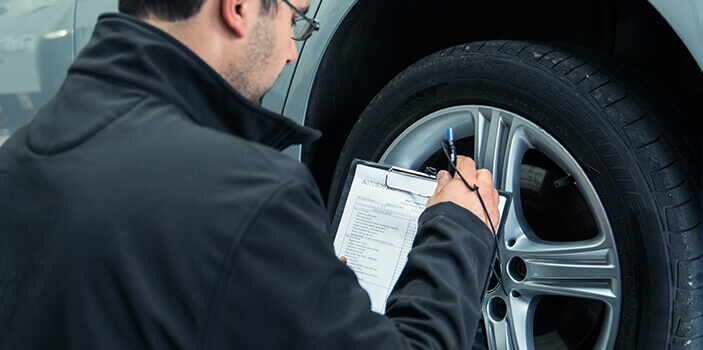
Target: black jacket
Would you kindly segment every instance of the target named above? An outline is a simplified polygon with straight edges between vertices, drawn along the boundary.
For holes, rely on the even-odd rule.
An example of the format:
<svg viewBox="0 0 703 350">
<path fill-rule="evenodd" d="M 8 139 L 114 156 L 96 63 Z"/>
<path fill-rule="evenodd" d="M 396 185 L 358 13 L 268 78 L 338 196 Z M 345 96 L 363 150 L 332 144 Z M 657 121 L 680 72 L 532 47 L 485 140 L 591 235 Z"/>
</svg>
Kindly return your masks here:
<svg viewBox="0 0 703 350">
<path fill-rule="evenodd" d="M 463 209 L 448 203 L 433 206 L 423 214 L 417 239 L 406 268 L 389 300 L 386 317 L 371 312 L 367 295 L 357 282 L 353 273 L 335 257 L 323 202 L 306 167 L 277 151 L 291 144 L 313 140 L 319 134 L 245 100 L 190 50 L 161 31 L 124 15 L 107 15 L 100 18 L 92 40 L 72 66 L 64 85 L 33 121 L 10 138 L 0 150 L 0 349 L 165 349 L 169 348 L 246 349 L 338 349 L 465 348 L 471 343 L 478 322 L 480 297 L 494 245 L 492 236 L 480 220 Z"/>
</svg>

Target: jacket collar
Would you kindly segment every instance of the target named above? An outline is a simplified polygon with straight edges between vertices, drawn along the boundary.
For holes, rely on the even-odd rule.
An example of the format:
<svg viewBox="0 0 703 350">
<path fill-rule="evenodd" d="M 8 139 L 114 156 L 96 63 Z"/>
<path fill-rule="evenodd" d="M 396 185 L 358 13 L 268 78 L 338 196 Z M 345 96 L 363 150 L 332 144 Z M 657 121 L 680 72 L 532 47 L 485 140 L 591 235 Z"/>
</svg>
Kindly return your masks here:
<svg viewBox="0 0 703 350">
<path fill-rule="evenodd" d="M 295 144 L 313 141 L 321 136 L 320 131 L 302 126 L 287 118 L 266 110 L 246 99 L 232 88 L 223 78 L 193 52 L 177 40 L 164 32 L 148 24 L 129 16 L 115 13 L 100 16 L 91 40 L 69 71 L 99 76 L 109 81 L 147 91 L 177 105 L 198 124 L 213 128 L 279 149 Z"/>
</svg>

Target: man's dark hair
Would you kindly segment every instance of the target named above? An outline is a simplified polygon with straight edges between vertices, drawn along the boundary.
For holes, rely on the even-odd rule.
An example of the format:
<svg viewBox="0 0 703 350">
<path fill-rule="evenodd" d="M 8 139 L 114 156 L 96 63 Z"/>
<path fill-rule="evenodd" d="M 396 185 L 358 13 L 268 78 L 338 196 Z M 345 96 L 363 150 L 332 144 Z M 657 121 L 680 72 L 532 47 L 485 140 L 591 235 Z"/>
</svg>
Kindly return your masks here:
<svg viewBox="0 0 703 350">
<path fill-rule="evenodd" d="M 152 16 L 162 20 L 169 21 L 185 20 L 198 13 L 204 1 L 205 0 L 119 0 L 119 11 L 139 18 L 144 18 Z M 261 0 L 263 10 L 268 12 L 273 7 L 277 6 L 277 0 Z"/>
</svg>

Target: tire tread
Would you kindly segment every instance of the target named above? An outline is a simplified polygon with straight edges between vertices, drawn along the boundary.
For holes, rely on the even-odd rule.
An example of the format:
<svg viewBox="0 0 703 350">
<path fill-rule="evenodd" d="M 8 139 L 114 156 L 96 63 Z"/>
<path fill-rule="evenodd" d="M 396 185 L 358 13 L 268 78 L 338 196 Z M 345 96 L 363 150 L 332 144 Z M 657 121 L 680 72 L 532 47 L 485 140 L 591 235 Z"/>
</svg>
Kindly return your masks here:
<svg viewBox="0 0 703 350">
<path fill-rule="evenodd" d="M 677 327 L 671 332 L 672 348 L 693 349 L 703 348 L 703 291 L 703 246 L 701 240 L 701 221 L 695 181 L 690 178 L 683 164 L 695 164 L 695 157 L 681 158 L 685 151 L 679 148 L 662 133 L 666 129 L 653 118 L 654 113 L 666 111 L 663 107 L 650 105 L 633 97 L 618 81 L 618 77 L 603 71 L 600 64 L 570 53 L 553 49 L 537 44 L 531 45 L 521 42 L 502 44 L 502 47 L 522 47 L 513 56 L 527 63 L 535 61 L 544 68 L 549 70 L 563 81 L 567 81 L 592 97 L 595 103 L 609 118 L 610 123 L 621 130 L 631 150 L 639 161 L 639 165 L 662 213 L 662 226 L 672 246 L 669 253 L 670 263 L 675 272 L 670 285 L 675 292 L 671 316 Z M 490 47 L 482 46 L 480 51 L 488 51 Z M 512 54 L 507 50 L 501 50 L 505 54 Z"/>
</svg>

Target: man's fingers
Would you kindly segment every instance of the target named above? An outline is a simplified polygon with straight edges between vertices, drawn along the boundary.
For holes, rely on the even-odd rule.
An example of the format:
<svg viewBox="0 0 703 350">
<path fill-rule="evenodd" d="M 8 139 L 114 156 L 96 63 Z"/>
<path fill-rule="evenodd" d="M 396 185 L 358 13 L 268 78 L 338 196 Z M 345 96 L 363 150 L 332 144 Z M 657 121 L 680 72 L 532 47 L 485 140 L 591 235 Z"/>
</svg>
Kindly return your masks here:
<svg viewBox="0 0 703 350">
<path fill-rule="evenodd" d="M 494 227 L 497 226 L 500 215 L 497 206 L 499 202 L 499 195 L 497 190 L 493 186 L 493 176 L 491 172 L 486 169 L 480 169 L 476 171 L 476 176 L 481 196 L 488 211 L 488 214 Z"/>
<path fill-rule="evenodd" d="M 437 175 L 437 187 L 435 193 L 428 199 L 427 206 L 429 207 L 437 203 L 444 202 L 452 202 L 461 206 L 470 211 L 475 215 L 486 222 L 486 225 L 490 227 L 489 218 L 496 226 L 499 215 L 497 208 L 498 196 L 493 184 L 493 175 L 486 169 L 476 169 L 476 163 L 472 158 L 463 156 L 457 156 L 457 162 L 456 167 L 459 173 L 461 173 L 468 186 L 465 185 L 458 173 L 453 179 L 447 171 L 440 171 Z M 485 206 L 485 210 L 476 194 L 471 193 L 477 185 Z"/>
<path fill-rule="evenodd" d="M 491 172 L 486 169 L 480 169 L 476 171 L 476 178 L 479 185 L 480 186 L 484 184 L 487 185 L 493 185 L 493 177 L 491 173 Z"/>
<path fill-rule="evenodd" d="M 464 177 L 468 181 L 471 179 L 475 178 L 476 167 L 476 163 L 472 158 L 464 156 L 457 156 L 457 162 L 456 166 L 459 171 Z M 458 174 L 455 174 L 455 177 L 458 177 Z"/>
</svg>

